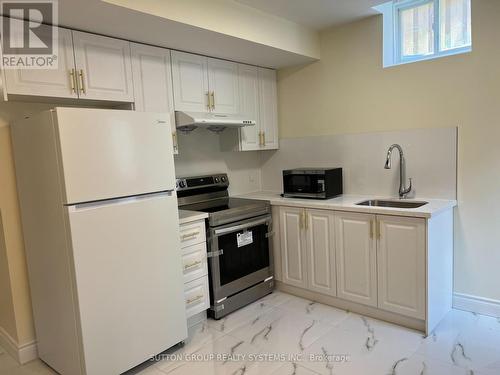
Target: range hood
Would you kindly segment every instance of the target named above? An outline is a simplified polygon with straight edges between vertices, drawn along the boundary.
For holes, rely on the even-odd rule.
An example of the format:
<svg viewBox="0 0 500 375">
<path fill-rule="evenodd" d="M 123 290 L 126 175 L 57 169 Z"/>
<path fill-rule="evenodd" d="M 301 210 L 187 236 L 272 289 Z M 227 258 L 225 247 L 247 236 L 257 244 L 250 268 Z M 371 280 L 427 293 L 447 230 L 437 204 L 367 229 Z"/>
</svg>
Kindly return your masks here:
<svg viewBox="0 0 500 375">
<path fill-rule="evenodd" d="M 176 111 L 175 114 L 176 124 L 176 128 L 187 133 L 199 127 L 207 128 L 207 129 L 218 133 L 223 131 L 226 128 L 238 128 L 246 126 L 253 126 L 257 123 L 253 120 L 239 115 L 229 115 L 209 113 L 188 112 L 180 111 Z"/>
</svg>

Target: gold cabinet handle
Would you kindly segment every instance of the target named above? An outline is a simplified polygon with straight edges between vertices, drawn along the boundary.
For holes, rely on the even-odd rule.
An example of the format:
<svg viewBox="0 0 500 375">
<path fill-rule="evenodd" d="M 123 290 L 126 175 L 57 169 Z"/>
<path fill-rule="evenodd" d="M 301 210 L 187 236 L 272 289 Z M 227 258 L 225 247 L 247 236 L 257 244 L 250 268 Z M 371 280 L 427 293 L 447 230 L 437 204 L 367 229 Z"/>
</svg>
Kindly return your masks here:
<svg viewBox="0 0 500 375">
<path fill-rule="evenodd" d="M 302 220 L 301 228 L 306 229 L 307 229 L 306 213 L 305 209 L 303 209 L 301 215 L 301 222 Z"/>
<path fill-rule="evenodd" d="M 259 146 L 262 146 L 262 132 L 259 131 L 258 135 L 259 139 Z"/>
<path fill-rule="evenodd" d="M 380 222 L 377 218 L 376 220 L 376 236 L 379 241 L 381 237 L 381 231 Z"/>
<path fill-rule="evenodd" d="M 198 231 L 194 232 L 192 232 L 187 234 L 183 234 L 182 236 L 182 240 L 185 241 L 194 237 L 198 236 L 201 233 Z"/>
<path fill-rule="evenodd" d="M 374 225 L 374 221 L 372 220 L 370 220 L 370 238 L 373 239 L 374 235 L 374 228 L 373 230 Z"/>
<path fill-rule="evenodd" d="M 199 260 L 195 261 L 191 263 L 187 264 L 184 266 L 184 270 L 187 270 L 195 267 L 201 264 L 202 264 L 203 261 L 202 260 Z"/>
<path fill-rule="evenodd" d="M 265 132 L 262 132 L 263 141 L 262 142 L 262 146 L 265 146 L 266 144 L 265 136 Z"/>
<path fill-rule="evenodd" d="M 309 226 L 309 213 L 308 215 L 307 211 L 305 211 L 305 219 L 304 221 L 305 225 L 305 229 L 308 230 Z"/>
<path fill-rule="evenodd" d="M 299 229 L 303 229 L 303 216 L 304 214 L 303 209 L 300 213 L 299 218 Z"/>
<path fill-rule="evenodd" d="M 211 97 L 209 92 L 207 90 L 206 94 L 207 104 L 207 110 L 210 111 L 211 109 Z"/>
<path fill-rule="evenodd" d="M 216 92 L 212 91 L 211 96 L 211 104 L 212 102 L 211 106 L 212 110 L 215 110 L 215 93 Z"/>
<path fill-rule="evenodd" d="M 84 78 L 84 73 L 83 69 L 80 69 L 79 73 L 80 85 L 80 89 L 81 93 L 86 94 L 86 90 Z"/>
<path fill-rule="evenodd" d="M 178 147 L 177 134 L 178 133 L 174 132 L 172 134 L 173 148 L 174 152 L 178 151 Z"/>
<path fill-rule="evenodd" d="M 70 81 L 71 89 L 72 93 L 76 94 L 76 84 L 75 69 L 71 69 L 69 73 L 70 77 Z"/>
<path fill-rule="evenodd" d="M 186 300 L 186 304 L 188 305 L 201 299 L 205 297 L 202 295 L 197 295 L 196 297 L 189 299 Z"/>
</svg>

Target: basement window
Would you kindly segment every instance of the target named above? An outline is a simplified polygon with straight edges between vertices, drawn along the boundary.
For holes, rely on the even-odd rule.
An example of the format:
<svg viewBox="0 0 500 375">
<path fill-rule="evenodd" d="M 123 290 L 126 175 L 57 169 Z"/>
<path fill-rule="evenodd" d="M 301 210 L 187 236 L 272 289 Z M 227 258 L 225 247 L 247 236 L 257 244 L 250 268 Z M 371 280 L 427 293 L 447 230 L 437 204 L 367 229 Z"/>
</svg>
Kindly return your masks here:
<svg viewBox="0 0 500 375">
<path fill-rule="evenodd" d="M 395 0 L 380 5 L 374 8 L 383 14 L 383 58 L 385 67 L 425 60 L 463 53 L 470 52 L 472 48 L 471 29 L 471 0 Z"/>
</svg>

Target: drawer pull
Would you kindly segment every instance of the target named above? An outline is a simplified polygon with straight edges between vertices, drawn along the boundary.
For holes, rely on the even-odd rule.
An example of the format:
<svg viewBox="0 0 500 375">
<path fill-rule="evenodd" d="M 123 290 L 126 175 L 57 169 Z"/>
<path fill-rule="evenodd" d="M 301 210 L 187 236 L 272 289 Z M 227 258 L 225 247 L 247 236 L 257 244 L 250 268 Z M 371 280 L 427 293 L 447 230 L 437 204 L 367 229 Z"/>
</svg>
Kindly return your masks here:
<svg viewBox="0 0 500 375">
<path fill-rule="evenodd" d="M 196 297 L 189 299 L 186 300 L 186 304 L 188 305 L 201 299 L 204 298 L 204 295 L 197 295 Z"/>
<path fill-rule="evenodd" d="M 190 239 L 199 235 L 200 235 L 200 232 L 198 231 L 194 232 L 192 232 L 187 234 L 183 234 L 182 236 L 182 240 L 184 241 Z"/>
<path fill-rule="evenodd" d="M 184 266 L 184 270 L 188 270 L 189 269 L 197 266 L 201 264 L 202 264 L 202 260 L 199 260 L 195 261 L 191 263 L 187 264 Z"/>
</svg>

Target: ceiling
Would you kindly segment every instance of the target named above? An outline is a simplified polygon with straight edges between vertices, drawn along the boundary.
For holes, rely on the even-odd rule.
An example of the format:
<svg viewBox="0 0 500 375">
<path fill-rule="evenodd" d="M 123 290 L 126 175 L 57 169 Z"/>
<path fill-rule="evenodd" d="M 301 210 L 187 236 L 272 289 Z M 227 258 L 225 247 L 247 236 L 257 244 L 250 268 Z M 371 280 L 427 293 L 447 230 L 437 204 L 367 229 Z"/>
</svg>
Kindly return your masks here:
<svg viewBox="0 0 500 375">
<path fill-rule="evenodd" d="M 336 25 L 352 21 L 378 13 L 371 8 L 389 0 L 234 0 L 237 2 L 276 16 L 281 17 L 315 30 L 321 30 Z"/>
</svg>

